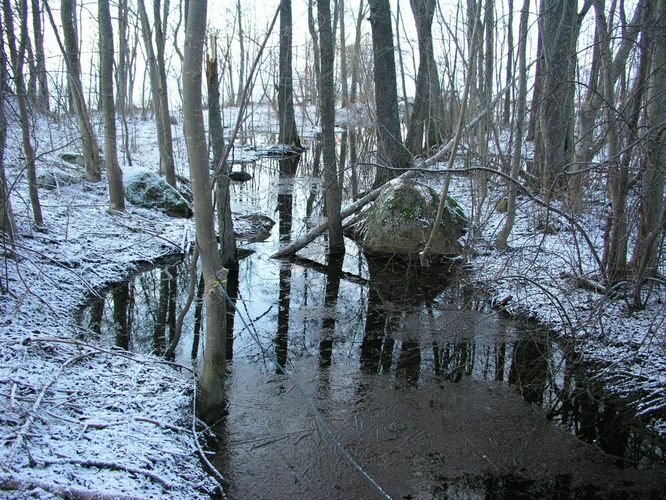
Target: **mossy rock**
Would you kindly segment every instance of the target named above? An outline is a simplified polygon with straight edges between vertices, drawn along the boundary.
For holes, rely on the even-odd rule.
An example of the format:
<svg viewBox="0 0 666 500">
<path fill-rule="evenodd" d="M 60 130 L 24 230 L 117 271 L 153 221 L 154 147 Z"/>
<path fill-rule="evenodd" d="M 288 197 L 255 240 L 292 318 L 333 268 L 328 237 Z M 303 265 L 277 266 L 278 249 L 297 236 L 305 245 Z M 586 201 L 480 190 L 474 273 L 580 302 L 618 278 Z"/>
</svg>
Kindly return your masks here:
<svg viewBox="0 0 666 500">
<path fill-rule="evenodd" d="M 436 215 L 439 202 L 439 194 L 429 186 L 416 182 L 394 181 L 386 185 L 373 205 L 361 215 L 355 234 L 365 252 L 372 255 L 415 257 L 422 251 L 430 235 Z M 452 198 L 448 196 L 442 218 L 435 231 L 431 249 L 432 254 L 444 256 L 460 255 L 462 249 L 458 240 L 464 233 L 468 221 L 460 205 Z"/>
<path fill-rule="evenodd" d="M 125 191 L 125 196 L 128 201 L 137 206 L 145 208 L 162 210 L 168 215 L 172 217 L 181 217 L 188 218 L 192 216 L 192 211 L 187 201 L 176 189 L 171 186 L 161 177 L 155 173 L 145 172 L 130 177 L 126 182 Z"/>
</svg>

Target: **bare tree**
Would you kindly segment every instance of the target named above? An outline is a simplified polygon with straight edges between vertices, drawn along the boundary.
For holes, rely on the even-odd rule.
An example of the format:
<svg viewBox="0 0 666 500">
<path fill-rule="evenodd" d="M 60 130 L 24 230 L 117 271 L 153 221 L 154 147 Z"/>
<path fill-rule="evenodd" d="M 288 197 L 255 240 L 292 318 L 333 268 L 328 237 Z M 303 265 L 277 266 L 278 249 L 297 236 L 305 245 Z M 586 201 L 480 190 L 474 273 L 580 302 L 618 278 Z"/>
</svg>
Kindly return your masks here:
<svg viewBox="0 0 666 500">
<path fill-rule="evenodd" d="M 104 129 L 104 141 L 105 161 L 111 210 L 125 211 L 122 172 L 119 166 L 117 154 L 116 132 L 114 95 L 113 91 L 114 85 L 113 71 L 114 63 L 114 52 L 113 33 L 108 0 L 98 0 L 100 59 L 101 104 L 103 109 Z"/>
<path fill-rule="evenodd" d="M 183 105 L 185 134 L 192 185 L 197 245 L 200 255 L 205 285 L 205 301 L 206 315 L 204 359 L 199 381 L 202 392 L 202 413 L 204 417 L 215 409 L 222 401 L 224 369 L 226 361 L 226 307 L 225 298 L 220 289 L 225 285 L 226 275 L 219 253 L 215 231 L 215 220 L 208 161 L 208 150 L 203 120 L 202 101 L 202 76 L 203 48 L 206 26 L 207 0 L 189 0 L 189 7 L 187 17 L 182 77 L 183 85 Z"/>
<path fill-rule="evenodd" d="M 280 30 L 279 63 L 278 106 L 279 128 L 279 143 L 300 148 L 300 141 L 296 126 L 293 99 L 292 56 L 292 23 L 291 0 L 282 0 L 280 7 Z"/>
<path fill-rule="evenodd" d="M 376 106 L 376 124 L 378 135 L 378 149 L 379 163 L 395 169 L 405 169 L 411 166 L 412 156 L 402 143 L 399 116 L 393 38 L 389 0 L 369 0 L 370 10 L 370 19 L 372 30 L 375 96 Z M 379 186 L 395 175 L 396 170 L 382 168 L 377 171 L 374 185 Z"/>
<path fill-rule="evenodd" d="M 236 243 L 234 234 L 229 190 L 230 180 L 228 176 L 229 166 L 224 157 L 225 153 L 223 127 L 221 117 L 219 83 L 219 75 L 217 51 L 217 37 L 210 36 L 209 56 L 206 63 L 206 73 L 208 96 L 209 135 L 213 152 L 214 163 L 216 167 L 215 186 L 215 198 L 217 210 L 217 218 L 220 243 L 220 253 L 223 265 L 228 267 L 235 261 L 236 251 Z"/>
<path fill-rule="evenodd" d="M 50 99 L 48 81 L 48 76 L 46 68 L 46 61 L 44 49 L 44 36 L 42 18 L 42 13 L 39 0 L 31 0 L 32 17 L 33 23 L 33 32 L 35 51 L 35 64 L 37 85 L 36 102 L 37 106 L 43 111 L 48 112 L 50 108 Z"/>
<path fill-rule="evenodd" d="M 414 109 L 410 121 L 410 125 L 405 142 L 406 146 L 412 154 L 417 154 L 423 151 L 425 133 L 426 148 L 438 145 L 442 142 L 441 125 L 444 108 L 439 79 L 434 53 L 432 34 L 431 28 L 436 4 L 436 0 L 411 0 L 410 3 L 416 24 L 419 50 L 419 64 L 414 101 Z"/>
<path fill-rule="evenodd" d="M 649 82 L 647 116 L 648 138 L 648 150 L 642 167 L 641 178 L 642 194 L 640 204 L 640 222 L 638 236 L 633 252 L 632 263 L 636 271 L 637 283 L 633 304 L 635 308 L 643 307 L 640 290 L 645 280 L 656 273 L 659 261 L 660 243 L 666 230 L 666 202 L 665 198 L 666 174 L 665 168 L 666 164 L 666 53 L 664 49 L 666 42 L 664 27 L 666 23 L 666 0 L 656 0 L 654 7 L 653 19 L 648 28 L 650 43 L 648 49 L 652 67 Z"/>
<path fill-rule="evenodd" d="M 331 24 L 330 0 L 317 0 L 317 13 L 320 42 L 321 57 L 320 102 L 322 134 L 322 154 L 324 166 L 324 181 L 326 188 L 326 210 L 329 223 L 329 255 L 344 254 L 344 243 L 340 213 L 342 188 L 337 171 L 335 145 L 335 97 L 334 74 L 334 52 L 335 48 Z"/>
<path fill-rule="evenodd" d="M 582 20 L 591 5 L 591 1 L 586 2 L 579 15 L 576 0 L 544 0 L 544 8 L 540 17 L 539 28 L 542 40 L 543 60 L 541 89 L 542 99 L 538 111 L 537 155 L 535 159 L 540 177 L 542 191 L 547 200 L 555 193 L 561 193 L 566 183 L 565 169 L 572 161 L 574 149 L 574 79 L 576 59 L 576 44 Z"/>
<path fill-rule="evenodd" d="M 319 89 L 321 68 L 320 55 L 319 40 L 313 12 L 314 8 L 314 0 L 308 0 L 308 27 L 311 39 L 312 39 L 313 53 L 314 54 L 313 61 L 313 79 L 310 94 L 311 101 L 314 102 L 319 98 Z"/>
<path fill-rule="evenodd" d="M 166 83 L 166 73 L 164 55 L 164 41 L 160 11 L 160 0 L 155 0 L 153 6 L 154 21 L 152 29 L 148 18 L 144 0 L 138 0 L 139 13 L 142 27 L 142 32 L 147 59 L 146 63 L 148 67 L 152 91 L 160 156 L 160 172 L 171 186 L 176 186 L 176 178 L 171 129 Z M 155 31 L 156 53 L 153 44 L 153 30 Z"/>
<path fill-rule="evenodd" d="M 6 144 L 6 140 L 7 124 L 5 116 L 5 90 L 8 86 L 8 80 L 7 63 L 4 48 L 4 44 L 0 44 L 0 229 L 3 248 L 13 245 L 16 230 L 9 189 L 7 182 L 4 165 L 4 156 Z"/>
<path fill-rule="evenodd" d="M 3 0 L 4 24 L 6 28 L 7 42 L 9 49 L 16 91 L 16 99 L 18 104 L 22 135 L 23 150 L 24 150 L 29 193 L 34 222 L 36 227 L 41 228 L 44 224 L 37 184 L 35 153 L 31 137 L 31 124 L 26 87 L 24 77 L 25 49 L 28 37 L 28 9 L 27 0 L 20 0 L 18 5 L 19 15 L 19 39 L 17 43 L 14 26 L 12 7 L 9 0 Z"/>
<path fill-rule="evenodd" d="M 520 165 L 522 160 L 521 149 L 523 144 L 527 91 L 527 75 L 526 52 L 529 12 L 530 0 L 524 0 L 520 18 L 518 50 L 518 69 L 519 73 L 518 94 L 518 100 L 516 110 L 514 114 L 515 120 L 515 130 L 512 137 L 513 147 L 510 176 L 514 179 L 519 179 Z M 503 227 L 497 237 L 495 243 L 498 249 L 505 249 L 515 221 L 517 187 L 507 182 L 508 193 L 507 198 L 507 216 Z"/>
<path fill-rule="evenodd" d="M 93 129 L 84 95 L 81 80 L 81 69 L 77 28 L 76 0 L 61 0 L 61 18 L 64 41 L 64 45 L 58 40 L 66 62 L 69 89 L 75 112 L 78 121 L 79 131 L 81 135 L 83 156 L 85 165 L 86 179 L 95 182 L 101 180 L 99 150 L 96 136 Z M 56 37 L 58 32 L 47 2 L 44 3 Z"/>
</svg>

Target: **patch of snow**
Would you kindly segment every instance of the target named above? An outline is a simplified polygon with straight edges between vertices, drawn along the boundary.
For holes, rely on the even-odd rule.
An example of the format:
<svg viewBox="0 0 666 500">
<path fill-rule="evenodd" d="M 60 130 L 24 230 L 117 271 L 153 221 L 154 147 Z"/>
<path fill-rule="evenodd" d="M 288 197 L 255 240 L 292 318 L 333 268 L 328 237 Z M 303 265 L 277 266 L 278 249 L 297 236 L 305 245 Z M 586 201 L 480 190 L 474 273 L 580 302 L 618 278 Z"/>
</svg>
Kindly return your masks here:
<svg viewBox="0 0 666 500">
<path fill-rule="evenodd" d="M 208 498 L 216 486 L 198 459 L 192 429 L 192 399 L 194 383 L 191 373 L 165 364 L 156 358 L 140 356 L 77 341 L 83 333 L 74 316 L 89 295 L 107 284 L 123 279 L 142 262 L 180 252 L 192 233 L 192 221 L 170 218 L 151 210 L 129 208 L 126 214 L 112 214 L 107 211 L 108 197 L 105 180 L 99 183 L 83 182 L 40 193 L 47 232 L 38 232 L 32 227 L 18 129 L 14 124 L 9 129 L 5 166 L 13 187 L 12 200 L 19 234 L 14 257 L 3 255 L 2 293 L 0 297 L 0 393 L 3 409 L 0 415 L 0 438 L 3 444 L 0 454 L 0 487 L 4 491 L 41 491 L 40 497 L 88 494 L 110 496 Z M 70 146 L 74 130 L 63 124 L 37 117 L 35 136 L 40 169 L 60 161 L 57 154 Z M 139 141 L 134 156 L 135 168 L 122 167 L 127 178 L 160 165 L 154 149 Z M 139 137 L 154 139 L 154 124 L 133 120 Z M 181 151 L 177 158 L 181 165 L 185 164 Z"/>
</svg>

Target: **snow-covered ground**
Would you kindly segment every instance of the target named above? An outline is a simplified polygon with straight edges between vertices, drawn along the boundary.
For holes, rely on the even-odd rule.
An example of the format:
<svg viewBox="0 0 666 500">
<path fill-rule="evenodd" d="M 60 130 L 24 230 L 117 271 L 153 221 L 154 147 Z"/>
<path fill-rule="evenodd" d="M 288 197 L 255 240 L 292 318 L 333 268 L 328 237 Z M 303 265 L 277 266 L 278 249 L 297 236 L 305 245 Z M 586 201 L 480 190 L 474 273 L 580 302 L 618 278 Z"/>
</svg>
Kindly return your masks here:
<svg viewBox="0 0 666 500">
<path fill-rule="evenodd" d="M 88 295 L 108 284 L 120 280 L 142 264 L 181 251 L 192 235 L 191 221 L 171 219 L 159 213 L 129 206 L 126 214 L 108 213 L 106 185 L 83 182 L 40 192 L 47 231 L 38 233 L 31 225 L 29 203 L 24 175 L 19 132 L 12 117 L 5 159 L 19 233 L 14 258 L 8 258 L 11 249 L 3 248 L 0 305 L 0 395 L 3 409 L 0 413 L 1 464 L 0 487 L 4 495 L 9 490 L 34 491 L 39 495 L 73 495 L 207 498 L 216 486 L 199 460 L 193 427 L 192 402 L 194 379 L 190 372 L 156 359 L 105 349 L 79 341 L 82 332 L 74 317 Z M 567 275 L 591 272 L 595 265 L 590 249 L 566 223 L 550 215 L 557 232 L 548 235 L 536 229 L 540 214 L 527 198 L 519 199 L 519 213 L 508 251 L 498 252 L 490 247 L 505 215 L 492 210 L 503 191 L 501 185 L 497 183 L 480 211 L 478 231 L 467 234 L 477 254 L 471 261 L 477 285 L 485 287 L 498 302 L 506 299 L 507 311 L 535 317 L 573 340 L 583 357 L 599 363 L 599 375 L 610 393 L 626 398 L 636 414 L 658 417 L 666 407 L 665 311 L 666 291 L 664 286 L 653 288 L 645 311 L 629 313 L 625 302 L 577 287 Z M 71 171 L 74 167 L 59 160 L 60 152 L 75 149 L 76 135 L 69 123 L 55 123 L 39 117 L 36 122 L 37 171 Z M 159 165 L 153 122 L 131 121 L 134 167 L 156 171 Z M 589 209 L 580 222 L 597 248 L 601 248 L 603 228 L 595 208 L 600 204 L 589 199 Z M 468 178 L 454 177 L 451 191 L 469 211 L 474 201 Z M 186 174 L 185 148 L 179 124 L 174 129 L 174 148 L 180 173 Z M 267 106 L 253 120 L 263 124 L 272 116 Z M 666 434 L 665 421 L 656 417 L 650 424 L 662 434 Z M 429 175 L 435 185 L 442 175 Z M 123 163 L 126 176 L 132 170 Z M 304 116 L 301 123 L 313 126 Z"/>
<path fill-rule="evenodd" d="M 193 431 L 192 412 L 194 379 L 191 372 L 167 365 L 156 358 L 138 356 L 80 342 L 81 332 L 74 315 L 89 295 L 107 284 L 120 280 L 142 265 L 162 256 L 180 253 L 191 232 L 191 221 L 171 219 L 157 212 L 129 207 L 126 214 L 110 214 L 107 209 L 108 198 L 105 183 L 80 183 L 40 192 L 46 231 L 41 233 L 32 228 L 25 181 L 22 175 L 13 187 L 12 200 L 19 232 L 14 258 L 8 258 L 9 248 L 4 248 L 0 308 L 0 389 L 1 393 L 0 436 L 2 442 L 0 480 L 2 495 L 13 489 L 48 496 L 45 492 L 63 496 L 102 497 L 157 497 L 208 498 L 216 485 L 201 464 Z M 39 158 L 38 171 L 71 171 L 72 166 L 59 160 L 60 148 L 69 147 L 68 127 L 38 119 L 36 134 Z M 156 170 L 157 164 L 152 125 L 145 121 L 132 124 L 149 129 L 137 132 L 136 164 Z M 10 182 L 15 181 L 22 164 L 18 130 L 11 126 L 5 160 Z"/>
</svg>

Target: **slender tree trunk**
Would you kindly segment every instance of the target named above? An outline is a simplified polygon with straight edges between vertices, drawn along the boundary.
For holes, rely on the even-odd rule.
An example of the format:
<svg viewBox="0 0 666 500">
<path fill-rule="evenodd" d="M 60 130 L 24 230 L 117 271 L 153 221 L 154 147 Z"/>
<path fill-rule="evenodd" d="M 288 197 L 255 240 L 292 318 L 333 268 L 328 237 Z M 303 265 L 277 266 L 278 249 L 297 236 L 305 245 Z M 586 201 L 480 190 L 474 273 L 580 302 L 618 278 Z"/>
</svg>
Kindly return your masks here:
<svg viewBox="0 0 666 500">
<path fill-rule="evenodd" d="M 202 103 L 202 70 L 203 46 L 206 27 L 207 0 L 189 0 L 182 74 L 183 86 L 183 105 L 185 134 L 192 185 L 197 245 L 199 249 L 205 284 L 205 298 L 206 318 L 204 358 L 199 381 L 202 395 L 200 399 L 201 412 L 204 417 L 213 417 L 224 401 L 223 379 L 226 356 L 226 308 L 225 297 L 219 292 L 226 279 L 226 272 L 222 265 L 215 234 L 215 219 L 211 191 L 207 146 L 203 120 Z"/>
<path fill-rule="evenodd" d="M 0 47 L 0 230 L 3 249 L 8 246 L 13 247 L 16 229 L 11 202 L 10 193 L 6 177 L 4 163 L 4 156 L 6 144 L 7 132 L 7 124 L 5 116 L 5 93 L 8 86 L 8 77 L 6 56 L 4 50 L 4 43 Z"/>
<path fill-rule="evenodd" d="M 399 117 L 393 39 L 389 0 L 369 0 L 372 32 L 375 94 L 378 138 L 378 149 L 379 163 L 395 169 L 405 169 L 411 166 L 412 156 L 402 143 Z M 379 186 L 396 175 L 396 170 L 389 170 L 380 168 L 377 172 L 374 185 Z"/>
<path fill-rule="evenodd" d="M 243 96 L 243 82 L 246 80 L 245 75 L 245 64 L 246 54 L 242 18 L 241 0 L 237 0 L 236 8 L 237 14 L 239 46 L 240 51 L 239 58 L 240 63 L 239 70 L 239 79 L 238 94 L 236 100 L 236 105 L 241 107 Z"/>
<path fill-rule="evenodd" d="M 314 57 L 313 58 L 313 73 L 314 79 L 312 83 L 312 89 L 310 95 L 310 99 L 312 103 L 318 102 L 320 92 L 319 88 L 321 77 L 321 66 L 320 55 L 319 38 L 315 24 L 315 21 L 313 13 L 315 0 L 308 0 L 308 28 L 312 40 Z M 317 106 L 317 114 L 319 110 Z"/>
<path fill-rule="evenodd" d="M 419 50 L 419 65 L 413 113 L 405 142 L 407 149 L 413 154 L 422 153 L 424 146 L 424 137 L 426 148 L 438 145 L 442 142 L 441 123 L 443 116 L 444 106 L 434 54 L 432 38 L 432 25 L 436 4 L 436 0 L 411 0 L 412 11 L 416 22 Z"/>
<path fill-rule="evenodd" d="M 221 117 L 217 49 L 217 40 L 214 36 L 210 38 L 210 53 L 206 66 L 206 72 L 208 95 L 209 134 L 212 147 L 215 167 L 218 173 L 215 178 L 215 195 L 219 238 L 220 242 L 220 253 L 223 265 L 229 267 L 235 261 L 236 253 L 236 244 L 232 219 L 229 188 L 230 182 L 228 175 L 229 171 L 228 164 L 223 165 L 219 170 L 219 163 L 224 160 L 224 144 L 223 127 Z"/>
<path fill-rule="evenodd" d="M 511 170 L 510 174 L 513 179 L 519 179 L 525 119 L 527 88 L 527 75 L 526 50 L 530 0 L 524 0 L 520 18 L 518 53 L 518 68 L 519 72 L 518 101 L 515 113 L 515 131 L 513 135 L 513 152 L 511 162 Z M 501 250 L 506 249 L 508 238 L 511 233 L 515 220 L 517 187 L 507 182 L 508 193 L 507 198 L 507 216 L 503 227 L 497 237 L 495 243 L 496 247 Z"/>
<path fill-rule="evenodd" d="M 163 89 L 163 82 L 160 65 L 164 66 L 164 59 L 160 60 L 153 47 L 151 26 L 147 14 L 144 0 L 138 0 L 138 4 L 145 50 L 150 79 L 157 130 L 157 135 L 160 154 L 160 172 L 171 186 L 176 186 L 175 167 L 174 162 L 170 120 L 167 102 L 166 95 L 166 89 Z M 159 19 L 159 13 L 155 16 Z"/>
<path fill-rule="evenodd" d="M 48 82 L 48 75 L 46 70 L 44 46 L 44 37 L 42 17 L 42 13 L 39 0 L 31 0 L 33 27 L 33 31 L 35 51 L 36 74 L 38 87 L 37 96 L 37 104 L 40 109 L 46 112 L 50 111 L 50 98 Z"/>
<path fill-rule="evenodd" d="M 18 104 L 22 135 L 23 149 L 25 157 L 28 188 L 34 223 L 36 227 L 41 228 L 44 224 L 38 192 L 35 159 L 35 153 L 31 137 L 31 125 L 26 88 L 23 71 L 24 67 L 25 48 L 27 44 L 28 34 L 28 9 L 27 0 L 20 0 L 19 7 L 20 21 L 18 47 L 14 29 L 12 7 L 9 0 L 3 0 L 4 19 L 8 44 L 14 75 L 14 80 L 16 91 L 16 99 Z"/>
<path fill-rule="evenodd" d="M 108 0 L 98 0 L 99 17 L 100 64 L 101 86 L 101 100 L 103 109 L 104 129 L 104 141 L 105 161 L 110 201 L 109 210 L 125 211 L 124 198 L 124 191 L 122 177 L 122 172 L 118 164 L 117 151 L 114 96 L 113 92 L 114 82 L 113 74 L 114 58 L 114 51 L 113 34 Z"/>
<path fill-rule="evenodd" d="M 82 146 L 87 180 L 96 182 L 101 180 L 99 149 L 96 136 L 93 129 L 84 96 L 81 80 L 81 70 L 77 29 L 76 0 L 61 0 L 61 17 L 64 40 L 64 55 L 67 67 L 69 88 L 77 118 L 82 141 Z M 55 24 L 51 18 L 54 30 L 56 30 Z M 44 4 L 48 10 L 48 3 Z"/>
<path fill-rule="evenodd" d="M 601 23 L 600 16 L 605 15 L 603 10 L 595 1 L 596 21 L 596 28 L 592 67 L 588 89 L 579 114 L 578 137 L 572 169 L 573 174 L 568 183 L 567 202 L 568 207 L 575 211 L 580 210 L 580 201 L 583 187 L 585 183 L 585 176 L 581 171 L 585 170 L 592 161 L 600 146 L 594 147 L 594 132 L 598 115 L 604 104 L 602 93 L 598 91 L 598 82 L 602 67 L 601 47 L 610 42 L 610 33 L 603 32 L 599 27 Z M 616 51 L 612 64 L 611 81 L 614 86 L 623 72 L 632 49 L 636 43 L 639 34 L 645 23 L 646 7 L 646 0 L 639 0 L 634 11 L 631 21 L 623 34 L 621 43 Z"/>
<path fill-rule="evenodd" d="M 300 148 L 300 142 L 296 126 L 293 98 L 292 55 L 292 25 L 291 0 L 282 0 L 280 7 L 280 31 L 279 64 L 278 104 L 279 126 L 279 143 Z"/>
<path fill-rule="evenodd" d="M 514 51 L 513 28 L 513 11 L 514 5 L 513 0 L 508 0 L 507 7 L 508 11 L 507 30 L 507 57 L 505 81 L 507 88 L 505 96 L 503 113 L 502 116 L 502 122 L 503 126 L 508 127 L 510 123 L 513 85 L 510 84 L 513 78 L 513 63 Z"/>
<path fill-rule="evenodd" d="M 330 0 L 317 0 L 317 7 L 321 55 L 320 106 L 321 110 L 322 138 L 322 152 L 324 167 L 324 181 L 326 189 L 326 208 L 327 216 L 330 222 L 328 230 L 329 240 L 329 255 L 344 254 L 344 243 L 340 213 L 341 205 L 341 187 L 337 171 L 335 145 L 335 97 L 334 74 L 334 52 L 335 48 L 331 24 Z"/>
<path fill-rule="evenodd" d="M 650 39 L 650 56 L 652 67 L 648 89 L 647 125 L 648 150 L 644 161 L 641 179 L 642 194 L 640 204 L 640 221 L 638 235 L 634 248 L 632 262 L 636 272 L 637 281 L 633 304 L 636 309 L 643 306 L 639 291 L 645 280 L 656 273 L 659 265 L 660 243 L 663 239 L 666 228 L 666 203 L 665 196 L 666 174 L 664 169 L 666 162 L 666 57 L 664 49 L 666 42 L 664 27 L 666 23 L 666 0 L 657 0 L 654 6 L 653 20 L 648 27 Z"/>
</svg>

